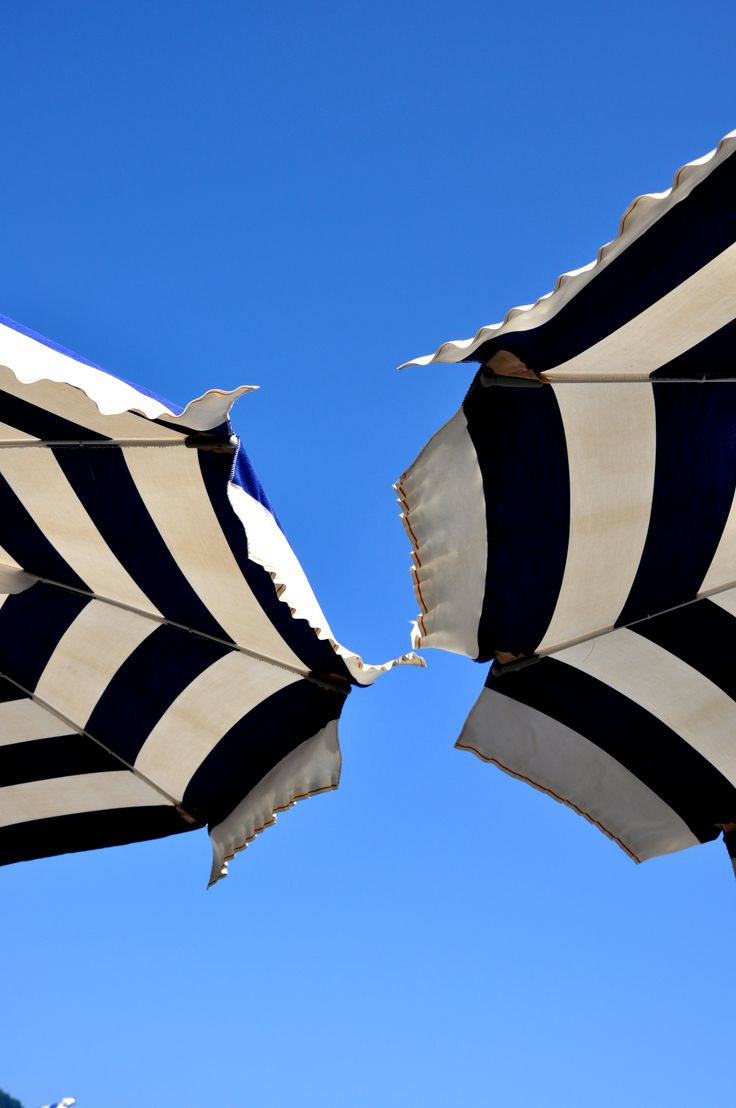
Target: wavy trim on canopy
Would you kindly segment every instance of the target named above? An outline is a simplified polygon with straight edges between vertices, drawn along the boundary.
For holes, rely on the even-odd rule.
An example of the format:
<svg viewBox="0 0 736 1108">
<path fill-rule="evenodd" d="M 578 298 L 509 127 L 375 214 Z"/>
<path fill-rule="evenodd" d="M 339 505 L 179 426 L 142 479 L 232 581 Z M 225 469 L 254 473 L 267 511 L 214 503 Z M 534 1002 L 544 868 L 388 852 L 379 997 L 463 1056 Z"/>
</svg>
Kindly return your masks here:
<svg viewBox="0 0 736 1108">
<path fill-rule="evenodd" d="M 456 363 L 473 359 L 472 355 L 485 341 L 506 333 L 525 330 L 537 327 L 551 318 L 594 277 L 672 207 L 686 198 L 709 173 L 736 150 L 736 129 L 725 136 L 714 150 L 682 166 L 675 175 L 672 186 L 665 191 L 642 194 L 634 199 L 622 216 L 617 236 L 600 248 L 595 259 L 587 265 L 561 274 L 558 278 L 553 289 L 532 304 L 512 307 L 501 322 L 484 326 L 472 338 L 447 341 L 439 346 L 433 354 L 417 357 L 402 364 L 399 368 L 436 363 Z"/>
</svg>

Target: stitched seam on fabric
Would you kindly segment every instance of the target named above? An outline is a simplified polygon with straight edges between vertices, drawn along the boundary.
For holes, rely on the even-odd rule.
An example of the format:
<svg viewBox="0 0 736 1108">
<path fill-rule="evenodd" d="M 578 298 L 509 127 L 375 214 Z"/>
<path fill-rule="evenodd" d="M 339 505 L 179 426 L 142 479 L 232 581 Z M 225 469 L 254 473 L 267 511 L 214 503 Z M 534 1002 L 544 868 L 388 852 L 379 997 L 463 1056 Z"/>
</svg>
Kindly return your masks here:
<svg viewBox="0 0 736 1108">
<path fill-rule="evenodd" d="M 276 823 L 276 815 L 288 811 L 296 802 L 327 792 L 337 790 L 339 784 L 330 784 L 323 786 L 318 786 L 306 792 L 293 794 L 289 801 L 272 809 L 272 816 L 253 831 L 242 843 L 223 857 L 222 862 L 223 868 L 236 857 L 236 854 L 245 850 L 250 843 L 254 841 L 259 834 Z M 208 883 L 208 889 L 212 887 L 227 875 L 226 871 L 221 873 Z"/>
<path fill-rule="evenodd" d="M 496 758 L 486 755 L 473 746 L 462 743 L 458 740 L 455 745 L 457 749 L 465 750 L 474 754 L 484 762 L 493 764 L 509 775 L 532 786 L 573 810 L 597 827 L 608 837 L 613 841 L 634 861 L 639 864 L 643 861 L 623 841 L 589 813 L 570 800 L 562 796 L 531 778 L 510 768 Z"/>
</svg>

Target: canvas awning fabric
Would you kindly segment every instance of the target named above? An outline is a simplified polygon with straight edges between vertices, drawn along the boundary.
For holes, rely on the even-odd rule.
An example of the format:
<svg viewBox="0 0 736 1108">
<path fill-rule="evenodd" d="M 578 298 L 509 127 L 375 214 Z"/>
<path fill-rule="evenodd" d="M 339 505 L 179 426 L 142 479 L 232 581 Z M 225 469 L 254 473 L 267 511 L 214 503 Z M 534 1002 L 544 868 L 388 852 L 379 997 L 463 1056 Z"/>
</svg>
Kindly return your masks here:
<svg viewBox="0 0 736 1108">
<path fill-rule="evenodd" d="M 716 151 L 678 171 L 672 190 L 636 199 L 624 217 L 618 239 L 602 248 L 593 264 L 561 278 L 552 293 L 463 342 L 446 343 L 426 361 L 482 363 L 461 409 L 437 432 L 396 486 L 413 553 L 413 578 L 420 610 L 413 638 L 415 647 L 438 647 L 495 665 L 459 742 L 587 813 L 639 860 L 713 837 L 736 820 L 733 797 L 736 742 L 734 591 L 736 582 L 736 131 Z M 617 719 L 617 738 L 598 733 Z M 687 798 L 672 793 L 668 779 L 675 778 Z"/>
<path fill-rule="evenodd" d="M 678 170 L 670 190 L 638 196 L 623 215 L 617 237 L 602 247 L 592 263 L 559 277 L 554 289 L 535 303 L 510 309 L 503 322 L 482 327 L 472 339 L 445 342 L 431 355 L 415 358 L 406 365 L 467 361 L 488 364 L 501 373 L 530 373 L 548 380 L 629 380 L 735 377 L 732 355 L 736 321 L 736 130 L 725 137 L 714 151 Z"/>
<path fill-rule="evenodd" d="M 481 661 L 553 651 L 736 584 L 736 385 L 729 383 L 569 383 L 512 387 L 487 384 L 480 373 L 459 412 L 437 433 L 397 485 L 405 525 L 413 546 L 415 591 L 420 608 L 413 645 L 447 649 Z"/>
<path fill-rule="evenodd" d="M 352 685 L 369 685 L 389 666 L 371 666 L 337 643 L 228 419 L 231 404 L 249 388 L 208 393 L 181 410 L 99 369 L 9 320 L 0 321 L 0 863 L 168 835 L 208 825 L 214 852 L 211 881 L 226 873 L 228 859 L 293 801 L 337 786 L 341 768 L 336 721 Z"/>
<path fill-rule="evenodd" d="M 717 838 L 721 828 L 736 825 L 736 588 L 564 650 L 527 667 L 495 676 L 492 670 L 456 744 L 532 784 L 586 816 L 614 840 L 637 862 Z"/>
</svg>

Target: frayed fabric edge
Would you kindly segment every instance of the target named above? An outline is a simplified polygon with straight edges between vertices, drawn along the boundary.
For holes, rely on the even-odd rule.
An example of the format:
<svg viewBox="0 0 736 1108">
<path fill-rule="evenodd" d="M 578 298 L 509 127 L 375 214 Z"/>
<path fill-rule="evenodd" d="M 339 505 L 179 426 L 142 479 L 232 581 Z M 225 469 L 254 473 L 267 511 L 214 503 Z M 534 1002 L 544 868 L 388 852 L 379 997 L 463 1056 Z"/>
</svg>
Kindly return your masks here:
<svg viewBox="0 0 736 1108">
<path fill-rule="evenodd" d="M 213 861 L 208 886 L 211 887 L 228 874 L 228 863 L 264 830 L 276 822 L 276 814 L 290 808 L 300 800 L 338 787 L 341 769 L 341 753 L 339 744 L 337 721 L 333 720 L 313 736 L 298 746 L 273 767 L 224 820 L 209 830 L 213 849 Z"/>
</svg>

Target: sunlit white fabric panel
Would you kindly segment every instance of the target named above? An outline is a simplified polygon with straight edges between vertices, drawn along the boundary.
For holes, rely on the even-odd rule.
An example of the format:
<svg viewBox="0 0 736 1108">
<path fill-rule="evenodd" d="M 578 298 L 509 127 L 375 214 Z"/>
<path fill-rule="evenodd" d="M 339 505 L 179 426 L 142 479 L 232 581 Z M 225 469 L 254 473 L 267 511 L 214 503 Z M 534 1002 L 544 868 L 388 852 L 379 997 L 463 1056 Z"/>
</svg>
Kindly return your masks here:
<svg viewBox="0 0 736 1108">
<path fill-rule="evenodd" d="M 413 642 L 414 647 L 436 647 L 473 656 L 478 652 L 477 621 L 485 590 L 487 542 L 485 520 L 478 508 L 483 502 L 483 476 L 462 409 L 429 442 L 418 459 L 396 484 L 404 526 L 412 542 L 414 563 L 412 569 L 415 595 L 420 606 Z"/>
</svg>

